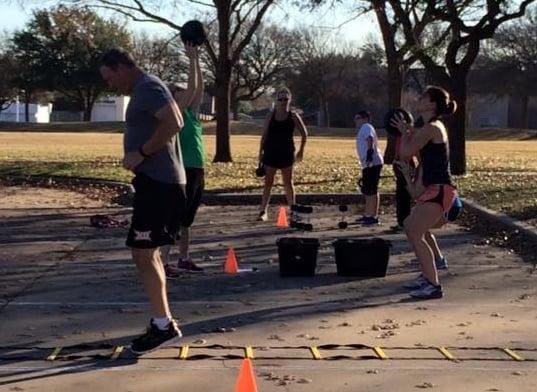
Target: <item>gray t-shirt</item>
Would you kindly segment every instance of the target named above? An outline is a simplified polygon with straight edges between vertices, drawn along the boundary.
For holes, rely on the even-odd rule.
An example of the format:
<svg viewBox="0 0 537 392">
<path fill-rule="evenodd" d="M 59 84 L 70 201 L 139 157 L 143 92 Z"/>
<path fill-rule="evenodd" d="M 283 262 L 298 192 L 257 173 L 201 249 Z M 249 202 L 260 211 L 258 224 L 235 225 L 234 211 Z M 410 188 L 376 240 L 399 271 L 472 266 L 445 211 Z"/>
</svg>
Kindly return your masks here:
<svg viewBox="0 0 537 392">
<path fill-rule="evenodd" d="M 157 129 L 158 121 L 154 114 L 174 100 L 161 80 L 154 76 L 144 73 L 135 83 L 126 112 L 126 130 L 124 136 L 124 152 L 136 151 L 147 142 Z M 182 159 L 179 139 L 176 134 L 164 147 L 147 158 L 134 170 L 136 174 L 142 173 L 159 182 L 175 184 L 186 184 L 186 177 Z"/>
</svg>

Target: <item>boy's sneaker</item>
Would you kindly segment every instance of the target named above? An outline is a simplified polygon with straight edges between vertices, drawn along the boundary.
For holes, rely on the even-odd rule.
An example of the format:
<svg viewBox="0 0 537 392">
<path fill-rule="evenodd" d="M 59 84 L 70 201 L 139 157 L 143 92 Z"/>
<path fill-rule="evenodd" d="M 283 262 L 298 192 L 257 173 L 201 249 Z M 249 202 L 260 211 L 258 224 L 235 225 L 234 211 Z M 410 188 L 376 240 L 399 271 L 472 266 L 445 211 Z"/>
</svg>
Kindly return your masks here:
<svg viewBox="0 0 537 392">
<path fill-rule="evenodd" d="M 443 297 L 443 293 L 441 285 L 436 286 L 428 282 L 427 282 L 418 289 L 410 292 L 409 294 L 412 298 L 419 299 L 438 299 Z"/>
<path fill-rule="evenodd" d="M 366 218 L 362 221 L 362 225 L 365 226 L 375 226 L 379 225 L 379 219 L 376 217 L 364 217 Z"/>
<path fill-rule="evenodd" d="M 189 257 L 185 259 L 180 258 L 177 266 L 179 269 L 183 269 L 188 271 L 191 272 L 204 272 L 203 268 L 198 266 L 194 263 L 190 257 Z"/>
<path fill-rule="evenodd" d="M 436 268 L 439 270 L 444 270 L 448 269 L 448 263 L 446 258 L 444 257 L 441 258 L 436 260 L 435 259 Z M 416 257 L 415 259 L 412 259 L 409 263 L 410 266 L 419 266 L 419 261 Z"/>
<path fill-rule="evenodd" d="M 424 274 L 419 274 L 417 278 L 414 281 L 403 284 L 402 288 L 409 290 L 416 290 L 420 289 L 423 285 L 428 283 L 428 280 L 422 275 Z"/>
<path fill-rule="evenodd" d="M 173 344 L 179 341 L 182 335 L 176 324 L 175 320 L 172 320 L 169 324 L 167 330 L 160 330 L 153 322 L 152 318 L 149 326 L 144 334 L 134 339 L 131 344 L 130 349 L 132 352 L 139 355 L 153 351 L 159 348 Z"/>
<path fill-rule="evenodd" d="M 171 279 L 172 279 L 176 278 L 180 276 L 180 271 L 175 267 L 167 263 L 165 264 L 164 265 L 164 269 L 166 277 L 166 278 Z"/>
</svg>

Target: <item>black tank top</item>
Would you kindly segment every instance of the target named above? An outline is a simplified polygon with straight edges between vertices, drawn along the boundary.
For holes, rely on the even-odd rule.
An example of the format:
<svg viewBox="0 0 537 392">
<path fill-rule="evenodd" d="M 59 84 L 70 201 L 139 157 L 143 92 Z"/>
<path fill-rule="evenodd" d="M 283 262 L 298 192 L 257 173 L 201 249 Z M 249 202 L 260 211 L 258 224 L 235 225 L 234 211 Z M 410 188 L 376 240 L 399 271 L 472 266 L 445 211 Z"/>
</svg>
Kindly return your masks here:
<svg viewBox="0 0 537 392">
<path fill-rule="evenodd" d="M 452 185 L 449 164 L 449 150 L 447 145 L 445 142 L 439 143 L 434 143 L 430 140 L 420 151 L 421 161 L 423 170 L 422 179 L 423 185 L 427 186 L 435 184 L 445 184 Z M 429 122 L 434 121 L 438 119 L 431 119 Z"/>
<path fill-rule="evenodd" d="M 290 111 L 285 120 L 281 121 L 275 120 L 276 112 L 274 111 L 270 121 L 267 136 L 265 143 L 265 149 L 270 150 L 277 149 L 281 151 L 288 149 L 294 150 L 293 133 L 294 135 L 295 124 L 292 117 L 292 113 Z"/>
</svg>

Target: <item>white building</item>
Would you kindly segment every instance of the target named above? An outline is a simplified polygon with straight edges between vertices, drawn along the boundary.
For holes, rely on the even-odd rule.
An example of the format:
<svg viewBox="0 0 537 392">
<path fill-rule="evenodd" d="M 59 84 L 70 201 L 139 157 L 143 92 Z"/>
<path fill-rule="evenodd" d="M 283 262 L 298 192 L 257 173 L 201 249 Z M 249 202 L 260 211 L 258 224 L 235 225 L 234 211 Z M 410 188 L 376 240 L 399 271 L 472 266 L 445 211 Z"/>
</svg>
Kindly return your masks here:
<svg viewBox="0 0 537 392">
<path fill-rule="evenodd" d="M 125 115 L 128 104 L 131 98 L 127 96 L 111 96 L 109 97 L 105 97 L 97 101 L 94 105 L 92 110 L 91 119 L 92 122 L 106 122 L 125 121 Z"/>
<path fill-rule="evenodd" d="M 29 122 L 34 123 L 46 123 L 50 122 L 50 115 L 52 111 L 52 103 L 44 104 L 32 104 L 34 103 L 28 105 L 29 118 Z M 24 103 L 15 102 L 7 109 L 0 112 L 0 121 L 7 122 L 25 122 L 26 107 Z"/>
</svg>

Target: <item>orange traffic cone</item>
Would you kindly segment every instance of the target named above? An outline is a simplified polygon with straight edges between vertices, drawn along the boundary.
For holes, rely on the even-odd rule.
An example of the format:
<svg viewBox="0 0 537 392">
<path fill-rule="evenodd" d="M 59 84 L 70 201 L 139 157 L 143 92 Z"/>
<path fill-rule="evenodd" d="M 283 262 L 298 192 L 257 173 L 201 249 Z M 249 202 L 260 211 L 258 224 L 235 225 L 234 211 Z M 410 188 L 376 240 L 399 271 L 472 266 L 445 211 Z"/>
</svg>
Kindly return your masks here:
<svg viewBox="0 0 537 392">
<path fill-rule="evenodd" d="M 245 358 L 242 363 L 239 374 L 236 386 L 235 392 L 258 392 L 257 386 L 256 384 L 255 375 L 253 370 L 253 366 L 249 358 Z"/>
<path fill-rule="evenodd" d="M 224 266 L 224 272 L 228 274 L 237 274 L 238 272 L 238 264 L 234 249 L 231 246 L 228 251 L 228 252 Z"/>
<path fill-rule="evenodd" d="M 288 228 L 289 226 L 288 220 L 287 217 L 286 208 L 284 207 L 280 207 L 278 215 L 277 220 L 276 226 L 279 228 Z"/>
</svg>

